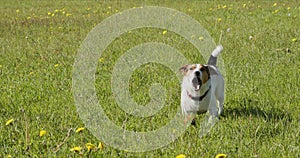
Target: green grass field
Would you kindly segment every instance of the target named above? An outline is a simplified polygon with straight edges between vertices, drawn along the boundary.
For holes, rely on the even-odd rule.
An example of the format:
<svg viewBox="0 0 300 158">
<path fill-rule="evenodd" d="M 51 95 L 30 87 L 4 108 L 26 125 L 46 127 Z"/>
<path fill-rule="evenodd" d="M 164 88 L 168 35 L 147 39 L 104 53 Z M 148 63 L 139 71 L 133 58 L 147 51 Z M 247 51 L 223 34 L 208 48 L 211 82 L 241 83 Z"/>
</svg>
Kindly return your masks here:
<svg viewBox="0 0 300 158">
<path fill-rule="evenodd" d="M 125 2 L 113 1 L 15 1 L 1 0 L 0 5 L 0 41 L 1 45 L 0 62 L 0 157 L 175 157 L 181 153 L 189 157 L 213 157 L 217 154 L 223 153 L 230 157 L 300 157 L 300 92 L 300 2 L 296 0 L 288 1 L 184 1 L 129 1 Z M 78 49 L 90 30 L 107 17 L 130 8 L 150 5 L 168 7 L 185 13 L 201 23 L 209 32 L 214 40 L 218 42 L 221 30 L 223 33 L 222 44 L 225 50 L 222 55 L 226 69 L 226 94 L 224 115 L 210 133 L 203 138 L 199 138 L 199 123 L 205 116 L 197 115 L 198 127 L 190 126 L 185 133 L 174 142 L 159 149 L 151 151 L 136 153 L 115 149 L 107 145 L 101 146 L 102 142 L 92 135 L 87 128 L 79 132 L 75 130 L 85 126 L 77 113 L 72 90 L 72 76 L 73 66 Z M 111 72 L 116 62 L 125 51 L 139 44 L 147 42 L 163 42 L 181 51 L 191 62 L 204 63 L 205 61 L 188 41 L 172 32 L 163 33 L 162 29 L 140 28 L 124 34 L 118 38 L 103 52 L 98 64 L 96 75 L 97 96 L 110 119 L 114 121 L 118 126 L 122 126 L 126 119 L 126 129 L 136 131 L 147 131 L 156 129 L 167 123 L 180 107 L 180 85 L 174 73 L 161 64 L 151 63 L 143 65 L 134 72 L 130 80 L 130 92 L 137 103 L 146 104 L 150 99 L 148 94 L 149 86 L 156 81 L 167 89 L 166 106 L 154 117 L 139 118 L 128 115 L 119 108 L 112 95 L 110 82 Z M 88 145 L 92 148 L 89 152 L 86 143 L 91 143 L 96 146 Z M 80 151 L 70 151 L 75 147 L 81 147 Z"/>
</svg>

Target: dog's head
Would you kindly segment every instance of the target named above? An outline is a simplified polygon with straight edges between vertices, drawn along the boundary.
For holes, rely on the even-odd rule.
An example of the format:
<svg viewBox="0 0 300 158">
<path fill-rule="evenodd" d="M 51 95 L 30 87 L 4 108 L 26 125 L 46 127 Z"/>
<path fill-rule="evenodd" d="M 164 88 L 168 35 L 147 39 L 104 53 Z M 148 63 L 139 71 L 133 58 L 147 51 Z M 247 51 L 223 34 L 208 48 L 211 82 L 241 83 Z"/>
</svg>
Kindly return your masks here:
<svg viewBox="0 0 300 158">
<path fill-rule="evenodd" d="M 202 85 L 207 82 L 210 76 L 209 73 L 208 66 L 207 66 L 200 64 L 193 64 L 191 65 L 186 65 L 182 66 L 179 70 L 184 76 L 184 82 L 188 82 L 186 86 L 188 86 L 194 90 L 197 91 L 199 91 Z"/>
</svg>

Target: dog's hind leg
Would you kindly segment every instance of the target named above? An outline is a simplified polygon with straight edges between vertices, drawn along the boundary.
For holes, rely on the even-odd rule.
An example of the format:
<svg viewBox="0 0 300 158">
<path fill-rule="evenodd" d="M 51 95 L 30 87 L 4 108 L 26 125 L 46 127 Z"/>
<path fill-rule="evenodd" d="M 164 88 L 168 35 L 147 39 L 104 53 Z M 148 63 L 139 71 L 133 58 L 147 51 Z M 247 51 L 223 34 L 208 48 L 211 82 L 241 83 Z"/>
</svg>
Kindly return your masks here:
<svg viewBox="0 0 300 158">
<path fill-rule="evenodd" d="M 212 93 L 210 103 L 208 108 L 208 112 L 209 112 L 211 116 L 218 117 L 218 111 L 217 102 L 215 94 Z"/>
<path fill-rule="evenodd" d="M 221 77 L 220 80 L 222 80 L 218 82 L 220 83 L 216 88 L 216 93 L 215 91 L 216 98 L 218 101 L 218 115 L 220 116 L 223 110 L 225 94 L 224 93 L 224 89 L 225 91 L 224 86 L 224 81 Z"/>
<path fill-rule="evenodd" d="M 220 116 L 223 110 L 224 102 L 224 94 L 220 94 L 218 97 L 218 115 Z"/>
</svg>

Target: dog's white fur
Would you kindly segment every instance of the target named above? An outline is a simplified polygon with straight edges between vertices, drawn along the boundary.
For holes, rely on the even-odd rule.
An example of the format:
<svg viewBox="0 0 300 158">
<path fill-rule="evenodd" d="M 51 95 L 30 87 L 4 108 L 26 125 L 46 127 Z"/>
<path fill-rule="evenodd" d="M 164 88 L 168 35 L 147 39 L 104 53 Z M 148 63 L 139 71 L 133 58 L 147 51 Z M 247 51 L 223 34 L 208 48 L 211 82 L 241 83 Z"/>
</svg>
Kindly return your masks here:
<svg viewBox="0 0 300 158">
<path fill-rule="evenodd" d="M 209 110 L 210 115 L 217 117 L 220 115 L 223 109 L 224 99 L 224 79 L 222 75 L 218 69 L 215 65 L 208 65 L 194 64 L 192 65 L 187 65 L 183 66 L 180 70 L 182 71 L 184 75 L 181 87 L 181 106 L 183 114 L 185 117 L 185 124 L 189 119 L 193 119 L 197 113 L 204 113 Z M 198 89 L 194 86 L 192 81 L 195 77 L 197 70 L 198 72 L 198 77 L 202 79 L 202 81 L 205 80 L 206 75 L 210 76 L 210 78 L 202 84 L 200 88 Z M 223 46 L 219 46 L 213 51 L 212 55 L 215 57 L 223 50 Z M 202 68 L 202 71 L 200 71 L 201 68 L 201 67 L 205 67 L 215 72 L 209 75 L 204 72 Z M 197 97 L 206 96 L 200 101 L 191 98 L 191 96 Z"/>
</svg>

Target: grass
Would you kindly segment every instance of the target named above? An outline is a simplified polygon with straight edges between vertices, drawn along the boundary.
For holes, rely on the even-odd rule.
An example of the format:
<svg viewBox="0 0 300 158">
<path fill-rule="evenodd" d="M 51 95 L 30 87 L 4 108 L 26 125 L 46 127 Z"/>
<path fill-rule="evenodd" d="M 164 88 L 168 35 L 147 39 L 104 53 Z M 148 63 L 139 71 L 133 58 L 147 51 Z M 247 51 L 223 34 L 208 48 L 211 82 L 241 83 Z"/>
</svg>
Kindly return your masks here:
<svg viewBox="0 0 300 158">
<path fill-rule="evenodd" d="M 219 153 L 224 153 L 230 157 L 300 157 L 299 127 L 300 99 L 299 95 L 300 79 L 300 49 L 299 45 L 300 5 L 299 1 L 275 1 L 262 1 L 258 2 L 246 1 L 233 2 L 229 1 L 189 1 L 185 2 L 175 1 L 145 1 L 141 2 L 131 1 L 124 2 L 96 1 L 43 1 L 39 2 L 31 1 L 20 1 L 16 2 L 4 0 L 0 2 L 1 43 L 0 64 L 0 84 L 1 88 L 0 99 L 0 157 L 6 157 L 10 155 L 14 157 L 77 157 L 81 156 L 100 157 L 175 157 L 180 154 L 184 154 L 188 157 L 213 157 Z M 89 152 L 85 145 L 91 143 L 97 146 L 100 141 L 86 129 L 76 134 L 75 130 L 85 126 L 79 117 L 73 99 L 72 88 L 72 70 L 78 48 L 91 29 L 106 18 L 118 12 L 134 7 L 147 5 L 168 7 L 184 12 L 198 21 L 206 28 L 214 39 L 218 41 L 221 30 L 225 33 L 222 42 L 225 50 L 222 56 L 226 67 L 226 98 L 224 115 L 210 133 L 203 138 L 199 138 L 199 123 L 197 127 L 190 126 L 185 133 L 174 142 L 157 150 L 139 153 L 133 153 L 116 149 L 107 145 L 103 148 L 96 148 Z M 161 29 L 142 28 L 124 34 L 113 42 L 103 53 L 97 67 L 96 78 L 97 95 L 107 114 L 117 125 L 121 126 L 126 118 L 126 129 L 137 131 L 147 131 L 155 129 L 164 125 L 172 118 L 180 106 L 180 85 L 176 79 L 176 74 L 161 64 L 151 63 L 143 65 L 134 72 L 130 80 L 130 91 L 137 104 L 146 104 L 150 99 L 148 92 L 149 86 L 156 81 L 167 89 L 166 106 L 154 117 L 136 118 L 127 114 L 120 109 L 111 95 L 110 79 L 113 66 L 124 52 L 138 44 L 149 42 L 162 42 L 172 46 L 181 51 L 192 62 L 205 62 L 193 46 L 181 37 L 171 32 L 163 34 Z M 82 147 L 79 152 L 69 151 L 74 147 Z M 40 130 L 45 130 L 47 134 L 40 136 Z M 15 120 L 8 125 L 4 124 L 11 119 Z M 198 123 L 204 116 L 197 116 Z M 230 32 L 225 31 L 230 27 Z"/>
</svg>

